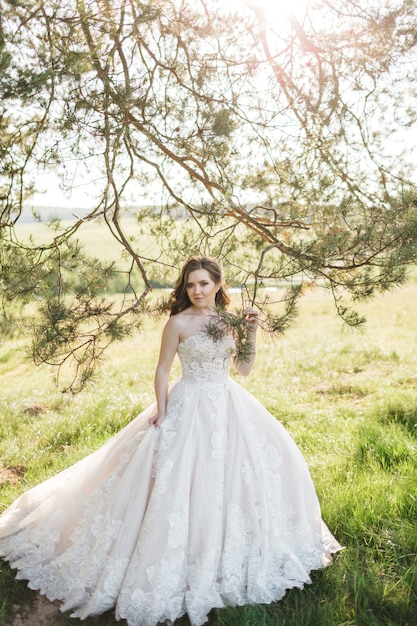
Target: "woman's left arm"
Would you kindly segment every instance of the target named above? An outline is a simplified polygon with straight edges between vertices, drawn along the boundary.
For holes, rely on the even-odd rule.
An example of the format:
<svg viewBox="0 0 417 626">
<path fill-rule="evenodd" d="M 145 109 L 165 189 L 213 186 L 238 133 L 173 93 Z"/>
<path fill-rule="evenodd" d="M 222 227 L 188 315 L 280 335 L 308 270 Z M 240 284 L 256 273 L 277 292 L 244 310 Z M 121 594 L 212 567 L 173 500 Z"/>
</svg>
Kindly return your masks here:
<svg viewBox="0 0 417 626">
<path fill-rule="evenodd" d="M 253 307 L 249 307 L 244 312 L 249 330 L 248 336 L 251 346 L 250 355 L 248 360 L 237 360 L 236 357 L 233 361 L 233 365 L 238 373 L 244 376 L 248 376 L 255 362 L 256 354 L 256 333 L 259 323 L 258 312 Z"/>
</svg>

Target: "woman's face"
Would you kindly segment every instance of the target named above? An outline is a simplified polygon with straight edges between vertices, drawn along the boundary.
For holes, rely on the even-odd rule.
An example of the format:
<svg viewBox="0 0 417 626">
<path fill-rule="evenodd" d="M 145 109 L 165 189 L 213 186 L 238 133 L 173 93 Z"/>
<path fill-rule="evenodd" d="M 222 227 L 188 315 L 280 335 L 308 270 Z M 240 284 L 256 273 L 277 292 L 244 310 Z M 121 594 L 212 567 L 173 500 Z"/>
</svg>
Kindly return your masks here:
<svg viewBox="0 0 417 626">
<path fill-rule="evenodd" d="M 189 273 L 186 285 L 186 291 L 192 305 L 198 309 L 213 308 L 215 305 L 215 297 L 217 292 L 220 287 L 220 283 L 215 283 L 206 269 L 197 269 Z"/>
</svg>

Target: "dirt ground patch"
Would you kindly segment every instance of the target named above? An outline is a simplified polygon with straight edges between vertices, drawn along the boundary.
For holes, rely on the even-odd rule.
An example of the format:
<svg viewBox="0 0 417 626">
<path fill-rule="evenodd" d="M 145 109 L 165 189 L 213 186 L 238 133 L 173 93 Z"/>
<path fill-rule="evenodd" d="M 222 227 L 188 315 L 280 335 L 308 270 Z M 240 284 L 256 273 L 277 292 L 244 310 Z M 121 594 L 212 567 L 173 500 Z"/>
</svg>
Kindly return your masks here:
<svg viewBox="0 0 417 626">
<path fill-rule="evenodd" d="M 57 614 L 59 614 L 59 607 L 54 603 L 50 602 L 44 597 L 39 595 L 33 604 L 23 606 L 15 605 L 14 607 L 14 616 L 11 621 L 9 621 L 3 626 L 52 626 L 55 622 Z"/>
<path fill-rule="evenodd" d="M 0 486 L 6 483 L 17 483 L 21 479 L 27 469 L 23 466 L 4 466 L 0 468 Z"/>
</svg>

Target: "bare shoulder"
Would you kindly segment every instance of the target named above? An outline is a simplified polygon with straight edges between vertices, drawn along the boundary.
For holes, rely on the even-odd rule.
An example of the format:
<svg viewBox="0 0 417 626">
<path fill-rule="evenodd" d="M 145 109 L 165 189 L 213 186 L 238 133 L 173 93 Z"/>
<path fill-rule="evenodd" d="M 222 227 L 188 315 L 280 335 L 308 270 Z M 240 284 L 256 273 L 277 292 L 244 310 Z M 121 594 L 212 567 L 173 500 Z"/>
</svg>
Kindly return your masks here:
<svg viewBox="0 0 417 626">
<path fill-rule="evenodd" d="M 164 335 L 173 339 L 180 341 L 183 335 L 187 325 L 187 316 L 185 316 L 181 313 L 179 313 L 170 317 L 166 324 L 164 328 Z"/>
<path fill-rule="evenodd" d="M 170 323 L 172 329 L 179 333 L 179 335 L 182 335 L 190 323 L 190 314 L 185 311 L 183 311 L 171 317 L 168 323 Z"/>
<path fill-rule="evenodd" d="M 182 325 L 181 324 L 181 320 L 178 320 L 179 314 L 177 315 L 171 316 L 165 325 L 164 330 L 164 334 L 167 335 L 174 335 L 179 336 Z"/>
<path fill-rule="evenodd" d="M 165 325 L 163 330 L 161 339 L 160 356 L 160 362 L 167 359 L 171 361 L 174 356 L 180 341 L 180 328 L 174 316 L 169 318 Z"/>
<path fill-rule="evenodd" d="M 166 327 L 168 332 L 173 333 L 178 337 L 180 342 L 184 340 L 189 336 L 198 333 L 201 329 L 201 316 L 197 316 L 192 312 L 187 309 L 171 317 Z"/>
</svg>

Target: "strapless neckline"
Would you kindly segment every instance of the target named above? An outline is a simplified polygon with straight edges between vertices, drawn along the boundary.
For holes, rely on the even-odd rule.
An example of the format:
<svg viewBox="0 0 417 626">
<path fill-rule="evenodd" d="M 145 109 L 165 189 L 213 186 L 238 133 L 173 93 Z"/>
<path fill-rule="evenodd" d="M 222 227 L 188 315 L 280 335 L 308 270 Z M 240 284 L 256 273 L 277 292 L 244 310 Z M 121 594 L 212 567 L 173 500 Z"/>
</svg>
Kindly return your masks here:
<svg viewBox="0 0 417 626">
<path fill-rule="evenodd" d="M 198 333 L 196 333 L 187 337 L 187 338 L 179 342 L 178 346 L 184 345 L 185 344 L 191 339 L 196 338 L 202 335 L 207 335 L 208 338 L 209 336 L 205 331 L 201 331 Z"/>
</svg>

